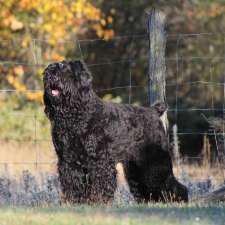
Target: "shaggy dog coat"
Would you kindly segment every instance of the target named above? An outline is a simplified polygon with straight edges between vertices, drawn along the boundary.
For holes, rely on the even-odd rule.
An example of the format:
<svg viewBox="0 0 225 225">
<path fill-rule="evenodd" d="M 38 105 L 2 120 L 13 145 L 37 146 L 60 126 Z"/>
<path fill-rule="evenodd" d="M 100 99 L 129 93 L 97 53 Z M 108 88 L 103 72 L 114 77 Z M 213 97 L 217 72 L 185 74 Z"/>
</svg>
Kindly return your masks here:
<svg viewBox="0 0 225 225">
<path fill-rule="evenodd" d="M 173 175 L 171 158 L 168 151 L 167 139 L 163 125 L 160 117 L 166 109 L 165 105 L 161 104 L 157 104 L 152 107 L 138 107 L 130 105 L 109 103 L 102 101 L 95 93 L 92 88 L 92 77 L 85 64 L 80 61 L 63 62 L 50 64 L 44 71 L 44 94 L 45 112 L 51 122 L 52 132 L 52 138 L 56 153 L 58 157 L 58 170 L 62 191 L 66 200 L 73 203 L 85 203 L 108 202 L 113 199 L 116 186 L 116 163 L 122 163 L 127 181 L 129 185 L 130 190 L 137 202 L 158 201 L 188 201 L 188 195 L 186 187 L 179 183 Z"/>
</svg>

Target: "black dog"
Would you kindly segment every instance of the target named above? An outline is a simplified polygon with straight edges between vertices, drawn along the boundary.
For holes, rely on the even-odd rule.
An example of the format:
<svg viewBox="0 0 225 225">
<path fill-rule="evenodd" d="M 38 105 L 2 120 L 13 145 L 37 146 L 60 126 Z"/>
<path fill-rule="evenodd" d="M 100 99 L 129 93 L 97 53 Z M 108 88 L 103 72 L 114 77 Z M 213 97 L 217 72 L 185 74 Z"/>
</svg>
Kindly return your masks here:
<svg viewBox="0 0 225 225">
<path fill-rule="evenodd" d="M 177 201 L 188 201 L 188 195 L 186 187 L 179 183 L 173 175 L 171 158 L 168 151 L 167 140 L 162 122 L 159 117 L 167 108 L 162 104 L 158 104 L 153 107 L 148 108 L 103 102 L 94 92 L 92 88 L 92 77 L 85 64 L 79 61 L 64 62 L 51 64 L 44 70 L 44 94 L 45 112 L 50 120 L 52 127 L 52 137 L 54 145 L 58 158 L 58 170 L 62 191 L 66 200 L 73 203 L 84 203 L 107 202 L 113 199 L 116 186 L 116 171 L 115 167 L 118 162 L 122 163 L 127 181 L 129 185 L 130 190 L 137 202 L 158 201 L 164 201 L 168 200 Z"/>
</svg>

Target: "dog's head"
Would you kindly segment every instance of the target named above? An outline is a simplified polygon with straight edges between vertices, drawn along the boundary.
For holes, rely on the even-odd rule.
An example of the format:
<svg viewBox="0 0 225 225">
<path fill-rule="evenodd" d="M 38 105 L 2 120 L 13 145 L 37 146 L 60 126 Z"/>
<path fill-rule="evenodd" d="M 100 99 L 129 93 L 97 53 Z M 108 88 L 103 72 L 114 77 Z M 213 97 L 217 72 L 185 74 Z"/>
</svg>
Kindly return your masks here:
<svg viewBox="0 0 225 225">
<path fill-rule="evenodd" d="M 80 61 L 63 61 L 61 62 L 55 63 L 48 65 L 44 72 L 44 76 L 43 80 L 44 84 L 44 102 L 46 107 L 45 110 L 46 114 L 49 116 L 50 113 L 56 113 L 60 111 L 62 115 L 66 111 L 70 110 L 70 108 L 74 108 L 74 104 L 79 103 L 79 101 L 88 90 L 90 90 L 91 86 L 92 77 L 84 62 Z"/>
</svg>

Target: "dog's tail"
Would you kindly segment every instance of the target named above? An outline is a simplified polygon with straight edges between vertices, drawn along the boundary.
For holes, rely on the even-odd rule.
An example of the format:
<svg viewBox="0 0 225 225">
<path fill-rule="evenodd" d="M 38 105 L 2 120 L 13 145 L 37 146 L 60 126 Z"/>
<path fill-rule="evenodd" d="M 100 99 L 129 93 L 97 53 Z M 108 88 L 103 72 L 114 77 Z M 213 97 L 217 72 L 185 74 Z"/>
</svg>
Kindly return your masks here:
<svg viewBox="0 0 225 225">
<path fill-rule="evenodd" d="M 169 122 L 167 116 L 167 108 L 168 108 L 166 103 L 162 102 L 157 102 L 152 106 L 157 113 L 161 120 L 164 128 L 166 134 L 168 132 Z"/>
<path fill-rule="evenodd" d="M 152 107 L 155 109 L 159 116 L 160 117 L 165 113 L 168 107 L 166 103 L 162 102 L 159 102 L 155 103 Z"/>
</svg>

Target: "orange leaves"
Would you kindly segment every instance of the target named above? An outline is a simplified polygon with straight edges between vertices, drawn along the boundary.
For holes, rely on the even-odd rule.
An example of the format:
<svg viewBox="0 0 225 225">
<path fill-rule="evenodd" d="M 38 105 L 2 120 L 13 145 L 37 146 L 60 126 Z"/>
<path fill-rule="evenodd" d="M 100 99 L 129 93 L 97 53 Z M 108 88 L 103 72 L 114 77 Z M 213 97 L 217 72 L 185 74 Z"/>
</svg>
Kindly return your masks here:
<svg viewBox="0 0 225 225">
<path fill-rule="evenodd" d="M 60 61 L 64 60 L 64 56 L 60 55 L 58 52 L 54 51 L 50 52 L 46 52 L 44 56 L 46 60 L 53 61 L 51 60 L 56 61 Z"/>
<path fill-rule="evenodd" d="M 215 17 L 220 15 L 224 13 L 225 13 L 225 5 L 218 4 L 214 3 L 214 5 L 213 3 L 209 10 L 206 11 L 206 16 L 211 17 Z"/>
<path fill-rule="evenodd" d="M 114 31 L 108 26 L 114 22 L 111 16 L 105 16 L 100 9 L 94 6 L 90 0 L 15 0 L 6 0 L 2 6 L 0 12 L 0 37 L 10 40 L 4 46 L 4 50 L 0 52 L 0 57 L 10 61 L 15 61 L 30 65 L 35 64 L 35 67 L 16 66 L 10 69 L 6 68 L 4 72 L 4 76 L 9 85 L 25 95 L 29 100 L 40 101 L 42 97 L 42 92 L 28 92 L 29 86 L 33 89 L 40 89 L 41 85 L 41 73 L 36 65 L 53 61 L 60 61 L 64 59 L 68 51 L 71 51 L 68 45 L 58 43 L 64 43 L 68 40 L 74 39 L 74 36 L 84 35 L 87 30 L 94 30 L 98 37 L 106 39 L 110 39 L 114 35 Z"/>
<path fill-rule="evenodd" d="M 55 52 L 54 53 L 53 51 L 51 56 L 54 61 L 61 61 L 65 58 L 64 57 Z"/>
<path fill-rule="evenodd" d="M 22 66 L 17 66 L 13 68 L 14 73 L 18 76 L 23 76 L 24 74 L 24 70 Z"/>
<path fill-rule="evenodd" d="M 99 21 L 101 19 L 102 15 L 100 10 L 94 7 L 89 3 L 86 3 L 86 7 L 83 8 L 84 16 L 85 14 L 86 18 L 90 18 L 90 20 L 97 21 Z"/>
<path fill-rule="evenodd" d="M 84 17 L 90 20 L 100 21 L 98 20 L 100 20 L 102 15 L 101 16 L 101 11 L 95 7 L 86 0 L 76 0 L 78 1 L 74 1 L 71 6 L 72 11 L 76 18 L 79 18 L 77 19 Z"/>
<path fill-rule="evenodd" d="M 105 30 L 103 34 L 104 39 L 107 40 L 108 40 L 114 36 L 114 31 L 111 29 L 107 29 L 109 30 Z"/>
<path fill-rule="evenodd" d="M 35 9 L 38 5 L 40 1 L 38 0 L 21 0 L 19 1 L 18 2 L 19 6 L 21 9 L 22 10 L 31 11 L 29 10 Z"/>
<path fill-rule="evenodd" d="M 17 66 L 13 68 L 14 75 L 10 74 L 8 74 L 7 78 L 6 78 L 9 83 L 13 86 L 13 88 L 17 90 L 17 92 L 22 94 L 27 97 L 30 101 L 37 101 L 41 103 L 43 98 L 43 92 L 41 91 L 34 91 L 28 90 L 25 84 L 22 83 L 20 79 L 23 74 L 24 74 L 24 70 L 22 66 Z"/>
<path fill-rule="evenodd" d="M 5 19 L 2 20 L 3 25 L 10 28 L 13 31 L 22 30 L 20 29 L 24 28 L 24 24 L 20 21 L 13 15 L 9 15 L 11 16 L 5 18 Z"/>
<path fill-rule="evenodd" d="M 225 5 L 220 3 L 216 3 L 216 2 L 214 3 L 199 5 L 199 7 L 196 7 L 196 6 L 187 11 L 187 15 L 189 18 L 193 18 L 194 17 L 198 19 L 207 18 L 213 18 L 221 15 L 225 13 Z"/>
<path fill-rule="evenodd" d="M 70 0 L 66 1 L 62 0 L 19 0 L 21 1 L 13 0 L 8 0 L 7 3 L 0 13 L 2 20 L 0 23 L 0 33 L 1 31 L 1 24 L 3 24 L 4 28 L 8 29 L 12 31 L 20 31 L 24 28 L 29 31 L 32 35 L 36 35 L 44 37 L 50 40 L 51 43 L 55 43 L 60 40 L 70 39 L 72 32 L 84 32 L 88 29 L 83 29 L 83 27 L 95 29 L 97 36 L 104 37 L 103 33 L 107 24 L 111 24 L 113 22 L 113 18 L 110 16 L 106 18 L 102 13 L 101 10 L 92 5 L 89 0 L 75 0 L 77 1 Z M 106 37 L 110 36 L 107 30 Z M 20 33 L 23 35 L 28 35 L 23 32 Z"/>
<path fill-rule="evenodd" d="M 17 78 L 12 75 L 8 75 L 7 78 L 8 82 L 19 92 L 23 92 L 26 91 L 26 86 L 20 82 L 18 78 Z"/>
<path fill-rule="evenodd" d="M 105 26 L 106 24 L 106 20 L 105 19 L 101 19 L 100 22 L 102 26 Z"/>
<path fill-rule="evenodd" d="M 108 40 L 114 36 L 114 31 L 111 29 L 103 29 L 101 25 L 102 24 L 95 24 L 94 26 L 93 24 L 93 29 L 95 29 L 97 35 L 102 38 L 106 40 Z"/>
<path fill-rule="evenodd" d="M 41 91 L 38 91 L 34 92 L 26 92 L 25 94 L 28 99 L 32 101 L 37 101 L 41 103 L 43 98 L 43 92 Z"/>
<path fill-rule="evenodd" d="M 109 17 L 108 15 L 107 20 L 110 25 L 113 21 L 113 18 L 110 16 Z"/>
</svg>

